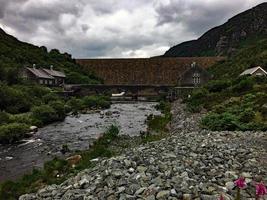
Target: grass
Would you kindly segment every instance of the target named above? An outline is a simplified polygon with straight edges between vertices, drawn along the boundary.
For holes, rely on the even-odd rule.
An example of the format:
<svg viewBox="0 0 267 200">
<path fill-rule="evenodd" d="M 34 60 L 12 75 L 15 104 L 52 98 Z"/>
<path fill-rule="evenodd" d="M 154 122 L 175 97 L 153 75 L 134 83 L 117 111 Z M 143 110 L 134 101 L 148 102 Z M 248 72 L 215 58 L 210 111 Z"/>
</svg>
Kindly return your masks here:
<svg viewBox="0 0 267 200">
<path fill-rule="evenodd" d="M 157 133 L 168 132 L 167 128 L 167 124 L 170 122 L 172 115 L 171 117 L 170 111 L 171 107 L 170 103 L 163 101 L 161 101 L 156 107 L 156 109 L 160 110 L 162 113 L 162 115 L 158 116 L 156 116 L 150 115 L 147 120 L 148 121 L 148 125 L 149 131 L 155 132 Z"/>
</svg>

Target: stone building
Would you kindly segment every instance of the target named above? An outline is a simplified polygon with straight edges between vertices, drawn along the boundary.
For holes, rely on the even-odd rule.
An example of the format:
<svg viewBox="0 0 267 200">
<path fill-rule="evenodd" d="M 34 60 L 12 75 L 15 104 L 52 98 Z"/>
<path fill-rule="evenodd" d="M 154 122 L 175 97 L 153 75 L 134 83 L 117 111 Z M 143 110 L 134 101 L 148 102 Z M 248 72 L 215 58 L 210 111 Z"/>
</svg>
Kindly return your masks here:
<svg viewBox="0 0 267 200">
<path fill-rule="evenodd" d="M 30 80 L 42 85 L 53 86 L 61 86 L 63 83 L 64 85 L 65 77 L 66 77 L 64 73 L 59 71 L 53 70 L 52 66 L 50 69 L 40 68 L 37 69 L 34 65 L 31 69 L 31 67 L 25 67 L 22 71 L 22 78 L 24 78 L 26 80 Z"/>
<path fill-rule="evenodd" d="M 199 66 L 194 62 L 193 62 L 189 68 L 183 73 L 182 73 L 178 79 L 178 84 L 179 86 L 183 86 L 196 87 L 202 85 L 206 83 L 212 78 L 210 74 L 203 68 Z"/>
</svg>

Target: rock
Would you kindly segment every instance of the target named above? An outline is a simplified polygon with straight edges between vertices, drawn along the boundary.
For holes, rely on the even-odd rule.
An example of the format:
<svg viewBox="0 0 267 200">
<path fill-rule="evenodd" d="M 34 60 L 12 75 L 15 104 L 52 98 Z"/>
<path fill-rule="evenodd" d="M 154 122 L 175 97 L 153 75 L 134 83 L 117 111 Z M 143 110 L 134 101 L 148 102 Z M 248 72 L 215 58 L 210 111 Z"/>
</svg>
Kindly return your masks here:
<svg viewBox="0 0 267 200">
<path fill-rule="evenodd" d="M 139 195 L 143 193 L 146 188 L 143 187 L 139 189 L 135 192 L 135 195 Z"/>
<path fill-rule="evenodd" d="M 34 133 L 38 131 L 38 127 L 36 126 L 30 126 L 30 131 L 34 132 Z"/>
<path fill-rule="evenodd" d="M 192 195 L 190 194 L 183 194 L 183 200 L 192 200 Z"/>
<path fill-rule="evenodd" d="M 167 199 L 169 197 L 170 193 L 170 191 L 166 190 L 165 190 L 158 192 L 158 194 L 156 195 L 156 199 Z"/>
<path fill-rule="evenodd" d="M 80 155 L 76 155 L 66 158 L 67 162 L 68 160 L 69 165 L 73 166 L 71 167 L 75 167 L 75 165 L 79 163 L 82 158 L 82 156 Z"/>
<path fill-rule="evenodd" d="M 247 178 L 252 178 L 252 175 L 251 174 L 247 172 L 243 172 L 241 175 L 242 177 Z"/>
<path fill-rule="evenodd" d="M 233 189 L 235 186 L 234 182 L 227 182 L 225 185 L 228 190 L 233 190 Z"/>
<path fill-rule="evenodd" d="M 138 171 L 141 173 L 145 172 L 147 169 L 147 167 L 142 166 L 138 166 L 137 168 L 137 172 Z"/>
</svg>

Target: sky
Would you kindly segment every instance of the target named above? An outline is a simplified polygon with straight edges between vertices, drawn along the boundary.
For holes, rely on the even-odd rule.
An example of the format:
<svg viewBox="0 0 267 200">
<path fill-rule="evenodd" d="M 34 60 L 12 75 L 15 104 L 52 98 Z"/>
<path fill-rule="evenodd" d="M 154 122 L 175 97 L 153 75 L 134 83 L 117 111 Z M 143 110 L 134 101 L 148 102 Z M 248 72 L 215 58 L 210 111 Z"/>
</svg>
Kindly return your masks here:
<svg viewBox="0 0 267 200">
<path fill-rule="evenodd" d="M 209 29 L 225 22 L 231 17 L 254 6 L 266 1 L 258 0 L 71 0 L 0 0 L 0 27 L 10 34 L 23 41 L 31 43 L 40 46 L 47 46 L 49 49 L 56 48 L 63 52 L 71 53 L 76 58 L 89 58 L 93 57 L 104 58 L 149 57 L 163 54 L 167 50 L 171 47 L 184 41 L 198 38 Z"/>
</svg>

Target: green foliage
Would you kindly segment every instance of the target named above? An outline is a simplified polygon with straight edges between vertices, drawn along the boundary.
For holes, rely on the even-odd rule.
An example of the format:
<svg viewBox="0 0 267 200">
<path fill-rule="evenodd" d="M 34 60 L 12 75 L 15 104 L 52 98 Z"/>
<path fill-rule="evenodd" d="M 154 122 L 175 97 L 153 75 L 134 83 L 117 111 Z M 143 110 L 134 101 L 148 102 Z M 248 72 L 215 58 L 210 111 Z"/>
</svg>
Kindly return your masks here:
<svg viewBox="0 0 267 200">
<path fill-rule="evenodd" d="M 0 128 L 0 143 L 12 143 L 21 139 L 22 139 L 29 130 L 29 126 L 27 124 L 19 123 L 9 123 L 11 124 L 1 125 Z"/>
<path fill-rule="evenodd" d="M 203 118 L 201 123 L 203 127 L 212 130 L 266 130 L 267 125 L 267 121 L 265 113 L 264 105 L 267 101 L 267 93 L 266 95 L 267 82 L 266 77 L 259 77 L 243 76 L 230 80 L 226 80 L 231 84 L 226 84 L 224 89 L 213 89 L 217 87 L 217 82 L 215 85 L 213 82 L 204 87 L 208 89 L 206 97 L 199 95 L 196 96 L 192 95 L 192 99 L 187 100 L 187 104 L 189 108 L 192 108 L 192 103 L 197 102 L 196 105 L 198 109 L 203 107 L 211 111 Z M 202 99 L 200 102 L 199 98 Z M 194 111 L 196 110 L 190 109 Z"/>
<path fill-rule="evenodd" d="M 237 122 L 238 120 L 235 115 L 226 112 L 222 114 L 212 113 L 209 114 L 203 118 L 201 123 L 203 127 L 209 129 L 213 131 L 220 131 L 227 130 L 232 131 L 238 129 L 238 124 Z"/>
<path fill-rule="evenodd" d="M 220 92 L 231 86 L 231 80 L 227 79 L 223 79 L 225 80 L 217 80 L 211 81 L 205 85 L 205 88 L 210 92 Z"/>
<path fill-rule="evenodd" d="M 202 88 L 194 90 L 190 98 L 188 100 L 187 98 L 187 103 L 188 107 L 187 105 L 188 110 L 190 110 L 192 112 L 196 112 L 201 111 L 199 110 L 203 107 L 201 107 L 204 103 L 209 94 L 208 90 L 204 88 Z"/>
<path fill-rule="evenodd" d="M 82 99 L 83 101 L 83 105 L 88 108 L 109 108 L 110 106 L 110 101 L 108 97 L 104 96 L 87 96 Z"/>
<path fill-rule="evenodd" d="M 66 114 L 64 104 L 65 103 L 59 100 L 56 101 L 53 101 L 49 102 L 49 106 L 53 109 L 55 110 L 56 114 L 55 118 L 54 116 L 54 121 L 60 121 L 65 119 Z"/>
<path fill-rule="evenodd" d="M 14 113 L 25 112 L 29 111 L 31 104 L 30 96 L 26 93 L 17 89 L 14 87 L 10 87 L 4 84 L 1 84 L 0 82 L 0 97 L 1 95 L 0 102 L 0 110 L 4 110 L 10 113 Z"/>
<path fill-rule="evenodd" d="M 51 92 L 49 93 L 48 93 L 42 97 L 42 101 L 46 104 L 47 104 L 52 101 L 56 101 L 61 99 L 59 97 L 57 94 Z"/>
<path fill-rule="evenodd" d="M 226 61 L 218 63 L 212 66 L 209 70 L 217 79 L 232 78 L 238 77 L 240 73 L 249 68 L 259 66 L 266 67 L 267 65 L 267 41 L 266 36 L 264 37 L 256 37 L 252 39 L 249 40 L 251 41 L 243 41 L 243 45 L 242 43 L 237 49 L 237 52 L 231 57 L 226 60 Z"/>
<path fill-rule="evenodd" d="M 56 112 L 51 106 L 47 105 L 40 105 L 42 106 L 37 106 L 32 108 L 31 113 L 32 113 L 32 117 L 40 121 L 44 124 L 47 124 L 55 121 L 56 118 L 57 120 L 57 114 Z"/>
<path fill-rule="evenodd" d="M 83 101 L 80 99 L 74 97 L 70 97 L 72 98 L 66 102 L 68 103 L 65 103 L 74 111 L 78 112 L 78 111 L 83 109 L 84 108 Z"/>
<path fill-rule="evenodd" d="M 170 121 L 172 116 L 171 117 L 170 111 L 171 107 L 170 103 L 163 101 L 161 101 L 157 106 L 156 104 L 156 109 L 160 110 L 162 113 L 162 115 L 158 116 L 154 116 L 152 115 L 148 116 L 147 120 L 148 128 L 153 131 L 158 133 L 167 132 L 167 125 Z"/>
<path fill-rule="evenodd" d="M 1 112 L 0 110 L 0 125 L 2 125 L 10 122 L 10 117 L 8 113 L 5 112 Z"/>
<path fill-rule="evenodd" d="M 242 80 L 237 84 L 232 87 L 233 92 L 239 92 L 237 93 L 244 92 L 248 91 L 252 89 L 254 84 L 252 80 L 253 79 L 246 78 L 248 79 L 244 79 Z"/>
</svg>

